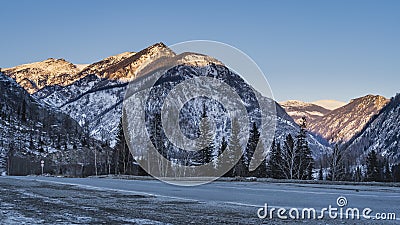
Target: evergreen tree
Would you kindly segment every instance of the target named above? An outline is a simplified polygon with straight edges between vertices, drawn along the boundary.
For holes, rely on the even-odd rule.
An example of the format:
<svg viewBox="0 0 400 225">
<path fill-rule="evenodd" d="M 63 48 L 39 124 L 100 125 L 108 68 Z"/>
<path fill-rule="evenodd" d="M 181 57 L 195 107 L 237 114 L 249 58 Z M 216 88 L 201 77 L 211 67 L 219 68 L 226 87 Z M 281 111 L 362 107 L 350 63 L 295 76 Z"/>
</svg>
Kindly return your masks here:
<svg viewBox="0 0 400 225">
<path fill-rule="evenodd" d="M 225 137 L 222 137 L 221 145 L 220 148 L 219 148 L 217 153 L 214 157 L 214 161 L 217 161 L 216 159 L 223 153 L 225 152 L 228 146 L 228 142 L 226 141 Z M 217 167 L 221 167 L 223 163 L 223 162 L 218 161 L 217 164 Z"/>
<path fill-rule="evenodd" d="M 245 153 L 245 162 L 246 170 L 249 171 L 250 163 L 253 156 L 257 147 L 259 141 L 260 135 L 258 128 L 255 122 L 253 122 L 252 125 L 252 127 L 249 133 L 249 139 Z"/>
<path fill-rule="evenodd" d="M 384 174 L 383 175 L 384 178 L 383 181 L 388 182 L 392 181 L 392 172 L 390 167 L 389 164 L 388 160 L 385 157 L 383 164 L 384 168 L 383 169 Z"/>
<path fill-rule="evenodd" d="M 257 147 L 257 151 L 255 151 L 252 158 L 258 160 L 254 160 L 251 162 L 255 162 L 255 161 L 259 162 L 260 159 L 261 161 L 261 162 L 259 166 L 251 173 L 253 176 L 260 177 L 266 177 L 267 175 L 266 155 L 266 153 L 263 142 L 261 141 L 260 141 Z"/>
<path fill-rule="evenodd" d="M 151 158 L 149 161 L 156 164 L 157 165 L 153 165 L 151 169 L 158 169 L 159 174 L 164 175 L 162 176 L 167 176 L 168 169 L 170 165 L 170 156 L 167 148 L 164 144 L 164 138 L 162 130 L 163 130 L 162 123 L 162 118 L 161 114 L 155 114 L 154 122 L 152 130 L 153 130 L 153 134 L 152 138 L 153 144 L 156 150 L 167 160 L 165 161 L 156 156 L 155 152 L 151 152 L 150 157 Z"/>
<path fill-rule="evenodd" d="M 128 145 L 127 145 L 123 129 L 122 118 L 121 119 L 118 128 L 117 143 L 115 147 L 115 173 L 118 174 L 129 174 L 133 172 L 133 164 L 134 160 L 132 154 L 130 153 Z"/>
<path fill-rule="evenodd" d="M 284 178 L 284 174 L 282 165 L 283 165 L 282 153 L 281 150 L 280 143 L 276 143 L 276 140 L 274 139 L 271 146 L 270 156 L 267 169 L 269 177 L 277 179 L 281 179 Z"/>
<path fill-rule="evenodd" d="M 392 170 L 392 181 L 395 182 L 400 182 L 400 164 L 394 164 L 396 165 L 392 165 L 391 172 Z"/>
<path fill-rule="evenodd" d="M 363 176 L 361 170 L 362 169 L 358 166 L 355 171 L 354 180 L 354 181 L 358 182 L 362 182 L 363 180 Z"/>
<path fill-rule="evenodd" d="M 299 133 L 296 138 L 297 138 L 296 143 L 296 154 L 298 155 L 296 163 L 297 169 L 295 178 L 300 179 L 306 179 L 311 180 L 312 178 L 312 171 L 314 167 L 314 161 L 312 157 L 311 150 L 308 145 L 308 141 L 305 139 L 307 138 L 306 131 L 307 124 L 306 123 L 306 119 L 307 118 L 303 117 L 300 125 L 300 129 Z"/>
<path fill-rule="evenodd" d="M 376 153 L 373 149 L 368 155 L 366 164 L 367 168 L 367 173 L 366 175 L 367 181 L 380 181 L 380 175 L 379 164 Z"/>
<path fill-rule="evenodd" d="M 322 165 L 321 163 L 319 172 L 318 176 L 318 180 L 323 180 L 323 170 Z"/>
<path fill-rule="evenodd" d="M 223 153 L 225 151 L 228 146 L 228 142 L 226 141 L 225 137 L 222 137 L 221 145 L 218 151 L 218 154 L 215 156 L 217 157 Z"/>
<path fill-rule="evenodd" d="M 229 159 L 232 161 L 229 162 L 231 166 L 235 163 L 236 159 L 239 159 L 235 165 L 232 169 L 230 173 L 233 176 L 244 176 L 246 171 L 245 161 L 244 159 L 243 152 L 243 148 L 240 142 L 240 128 L 239 123 L 237 118 L 232 119 L 232 126 L 231 137 L 229 145 L 230 155 Z"/>
<path fill-rule="evenodd" d="M 214 144 L 214 136 L 213 131 L 211 128 L 211 124 L 207 115 L 205 104 L 203 104 L 203 109 L 202 120 L 200 124 L 200 129 L 199 136 L 201 137 L 199 143 L 198 141 L 199 149 L 199 158 L 198 160 L 199 164 L 205 164 L 211 162 L 212 160 L 213 155 L 215 147 Z"/>
</svg>

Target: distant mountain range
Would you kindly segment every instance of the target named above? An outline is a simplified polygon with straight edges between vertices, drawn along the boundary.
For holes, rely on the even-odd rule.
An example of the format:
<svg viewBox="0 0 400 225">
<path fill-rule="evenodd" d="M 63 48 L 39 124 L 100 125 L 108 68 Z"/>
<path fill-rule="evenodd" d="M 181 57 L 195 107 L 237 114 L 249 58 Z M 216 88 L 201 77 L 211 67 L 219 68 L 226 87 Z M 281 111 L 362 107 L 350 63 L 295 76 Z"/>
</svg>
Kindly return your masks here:
<svg viewBox="0 0 400 225">
<path fill-rule="evenodd" d="M 326 109 L 311 103 L 306 103 L 299 101 L 292 101 L 282 102 L 281 104 L 289 114 L 297 121 L 304 115 L 308 120 L 308 129 L 312 132 L 326 139 L 331 143 L 344 143 L 350 140 L 355 135 L 359 133 L 371 119 L 375 115 L 389 102 L 389 100 L 379 95 L 368 95 L 363 97 L 357 98 L 352 100 L 347 104 L 341 107 L 331 110 Z"/>
<path fill-rule="evenodd" d="M 288 100 L 290 101 L 281 102 L 279 103 L 294 120 L 299 124 L 302 117 L 306 117 L 306 118 L 310 124 L 311 122 L 315 120 L 322 117 L 330 112 L 331 110 L 322 107 L 318 105 L 312 103 L 308 103 L 300 101 L 292 100 Z"/>
<path fill-rule="evenodd" d="M 333 110 L 321 110 L 317 111 L 315 105 L 298 101 L 289 101 L 280 103 L 296 121 L 300 116 L 305 116 L 309 118 L 308 128 L 312 132 L 326 139 L 332 144 L 338 144 L 346 151 L 347 159 L 354 165 L 360 165 L 365 163 L 365 159 L 369 152 L 373 150 L 381 156 L 389 160 L 389 163 L 396 163 L 400 162 L 400 93 L 390 99 L 377 95 L 368 95 L 351 100 L 348 104 Z"/>
</svg>

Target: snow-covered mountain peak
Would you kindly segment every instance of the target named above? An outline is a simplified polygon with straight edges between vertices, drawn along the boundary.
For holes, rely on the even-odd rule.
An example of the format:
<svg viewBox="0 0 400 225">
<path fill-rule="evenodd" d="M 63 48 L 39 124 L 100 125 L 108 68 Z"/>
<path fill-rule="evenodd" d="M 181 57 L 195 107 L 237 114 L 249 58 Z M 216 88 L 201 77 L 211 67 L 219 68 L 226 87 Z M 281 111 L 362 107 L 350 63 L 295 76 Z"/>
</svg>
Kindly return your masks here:
<svg viewBox="0 0 400 225">
<path fill-rule="evenodd" d="M 289 106 L 293 107 L 298 106 L 310 106 L 314 105 L 314 104 L 306 102 L 295 100 L 287 100 L 289 101 L 285 101 L 278 103 L 282 106 L 286 106 L 290 107 Z"/>
<path fill-rule="evenodd" d="M 180 62 L 185 65 L 189 66 L 193 66 L 202 67 L 212 64 L 219 65 L 223 66 L 224 64 L 216 59 L 206 55 L 196 53 L 192 53 L 188 52 L 190 53 L 184 53 L 179 55 L 178 57 L 180 58 L 179 61 Z"/>
<path fill-rule="evenodd" d="M 15 80 L 22 86 L 31 94 L 36 92 L 44 87 L 51 85 L 59 85 L 64 86 L 69 84 L 80 78 L 75 76 L 79 72 L 79 68 L 75 65 L 63 59 L 50 58 L 43 61 L 20 65 L 15 67 L 3 69 L 2 72 Z"/>
<path fill-rule="evenodd" d="M 157 43 L 137 53 L 133 52 L 127 52 L 106 58 L 98 62 L 92 64 L 88 66 L 83 70 L 79 73 L 85 76 L 90 74 L 94 74 L 101 78 L 104 78 L 112 80 L 118 80 L 124 82 L 128 82 L 136 78 L 140 70 L 147 66 L 150 63 L 159 58 L 163 56 L 174 56 L 175 54 L 166 46 L 162 43 Z"/>
</svg>

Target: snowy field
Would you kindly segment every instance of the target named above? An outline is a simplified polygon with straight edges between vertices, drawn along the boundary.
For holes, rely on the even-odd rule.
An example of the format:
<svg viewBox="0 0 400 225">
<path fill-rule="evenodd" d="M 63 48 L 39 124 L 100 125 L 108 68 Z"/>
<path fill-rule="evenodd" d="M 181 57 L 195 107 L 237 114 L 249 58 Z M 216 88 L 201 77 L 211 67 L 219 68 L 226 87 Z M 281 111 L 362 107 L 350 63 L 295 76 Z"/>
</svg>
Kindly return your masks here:
<svg viewBox="0 0 400 225">
<path fill-rule="evenodd" d="M 0 177 L 0 224 L 108 224 L 112 223 L 123 224 L 293 224 L 400 224 L 400 220 L 385 221 L 379 220 L 373 217 L 369 220 L 361 220 L 341 219 L 305 220 L 259 219 L 256 211 L 267 203 L 269 207 L 299 208 L 299 209 L 312 207 L 318 210 L 329 206 L 338 207 L 336 201 L 339 196 L 347 197 L 347 207 L 357 207 L 361 209 L 368 207 L 372 209 L 371 217 L 379 213 L 393 212 L 400 218 L 400 188 L 392 187 L 337 185 L 299 184 L 287 183 L 235 182 L 214 182 L 210 184 L 193 187 L 183 187 L 170 185 L 154 180 L 126 180 L 101 178 L 66 178 L 44 177 Z"/>
</svg>

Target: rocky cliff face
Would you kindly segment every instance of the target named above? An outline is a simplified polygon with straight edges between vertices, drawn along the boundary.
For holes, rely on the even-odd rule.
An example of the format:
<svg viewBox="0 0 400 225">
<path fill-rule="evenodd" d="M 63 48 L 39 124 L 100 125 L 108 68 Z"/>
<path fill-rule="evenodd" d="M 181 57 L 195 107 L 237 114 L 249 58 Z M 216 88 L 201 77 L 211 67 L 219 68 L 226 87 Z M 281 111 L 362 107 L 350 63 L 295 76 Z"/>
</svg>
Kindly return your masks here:
<svg viewBox="0 0 400 225">
<path fill-rule="evenodd" d="M 315 133 L 320 135 L 332 143 L 343 143 L 348 141 L 355 135 L 360 132 L 369 121 L 375 115 L 387 104 L 389 100 L 381 96 L 369 95 L 352 100 L 348 105 L 338 108 L 315 120 L 311 123 L 309 125 L 310 130 Z"/>
<path fill-rule="evenodd" d="M 356 155 L 356 156 L 361 155 L 361 158 L 366 156 L 370 151 L 375 150 L 377 153 L 390 159 L 391 163 L 400 162 L 400 93 L 396 97 L 392 98 L 388 104 L 376 115 L 372 119 L 359 134 L 352 138 L 346 146 L 349 153 Z"/>
</svg>

